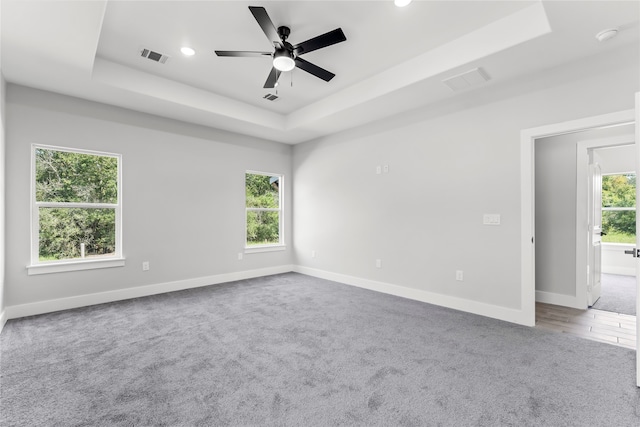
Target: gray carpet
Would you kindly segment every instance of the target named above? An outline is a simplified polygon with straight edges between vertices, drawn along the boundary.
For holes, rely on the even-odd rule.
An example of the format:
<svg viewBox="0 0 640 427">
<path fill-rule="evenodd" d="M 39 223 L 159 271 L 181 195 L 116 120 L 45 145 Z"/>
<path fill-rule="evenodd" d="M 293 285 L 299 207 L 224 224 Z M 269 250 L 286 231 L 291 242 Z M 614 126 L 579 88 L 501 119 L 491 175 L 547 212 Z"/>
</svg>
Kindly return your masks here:
<svg viewBox="0 0 640 427">
<path fill-rule="evenodd" d="M 635 387 L 635 354 L 631 350 L 556 333 L 521 326 L 334 283 L 294 273 L 290 273 L 8 321 L 1 338 L 0 412 L 3 426 L 306 426 L 310 425 L 421 426 L 640 426 L 640 389 Z"/>
<path fill-rule="evenodd" d="M 592 307 L 593 308 L 611 312 L 619 313 L 636 316 L 636 280 L 635 276 L 618 275 L 610 274 L 602 274 L 601 282 L 602 284 L 601 296 Z"/>
</svg>

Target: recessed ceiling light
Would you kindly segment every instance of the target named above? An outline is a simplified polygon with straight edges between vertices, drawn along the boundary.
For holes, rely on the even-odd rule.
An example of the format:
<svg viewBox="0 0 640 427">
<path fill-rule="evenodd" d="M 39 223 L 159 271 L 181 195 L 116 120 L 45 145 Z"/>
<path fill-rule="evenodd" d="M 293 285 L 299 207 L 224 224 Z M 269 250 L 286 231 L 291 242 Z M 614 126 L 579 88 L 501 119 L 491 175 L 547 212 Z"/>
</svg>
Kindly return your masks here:
<svg viewBox="0 0 640 427">
<path fill-rule="evenodd" d="M 598 41 L 603 42 L 611 39 L 617 36 L 618 32 L 618 28 L 610 28 L 612 29 L 608 29 L 598 32 L 595 37 Z"/>
<path fill-rule="evenodd" d="M 195 54 L 195 50 L 189 47 L 183 47 L 182 46 L 181 51 L 185 56 L 192 56 Z"/>
<path fill-rule="evenodd" d="M 398 7 L 404 7 L 411 3 L 412 0 L 394 0 L 394 4 Z"/>
</svg>

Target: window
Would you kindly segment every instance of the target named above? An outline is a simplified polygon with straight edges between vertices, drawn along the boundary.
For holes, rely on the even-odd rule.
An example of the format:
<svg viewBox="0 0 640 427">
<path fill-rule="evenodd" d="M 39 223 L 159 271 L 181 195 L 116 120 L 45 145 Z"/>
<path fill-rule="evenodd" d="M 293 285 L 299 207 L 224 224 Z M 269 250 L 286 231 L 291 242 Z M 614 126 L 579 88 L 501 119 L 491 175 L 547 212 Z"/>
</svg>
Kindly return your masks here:
<svg viewBox="0 0 640 427">
<path fill-rule="evenodd" d="M 633 172 L 628 174 L 606 175 L 602 176 L 602 226 L 603 232 L 607 234 L 603 236 L 602 241 L 609 243 L 626 243 L 635 244 L 636 238 L 636 176 Z"/>
<path fill-rule="evenodd" d="M 32 155 L 32 253 L 29 274 L 36 274 L 93 268 L 100 268 L 124 265 L 121 255 L 120 155 L 46 146 L 34 145 Z"/>
<path fill-rule="evenodd" d="M 282 175 L 253 172 L 247 172 L 245 176 L 246 211 L 245 215 L 246 223 L 246 249 L 275 249 L 284 249 L 282 207 L 282 197 L 283 179 Z"/>
</svg>

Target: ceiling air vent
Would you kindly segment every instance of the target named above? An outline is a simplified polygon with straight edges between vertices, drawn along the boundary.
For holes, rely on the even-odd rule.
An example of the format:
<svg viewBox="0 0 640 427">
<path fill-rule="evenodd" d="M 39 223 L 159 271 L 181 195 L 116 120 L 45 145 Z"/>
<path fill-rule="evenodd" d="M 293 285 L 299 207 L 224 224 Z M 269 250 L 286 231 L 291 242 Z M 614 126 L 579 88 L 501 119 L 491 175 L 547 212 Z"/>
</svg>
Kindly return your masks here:
<svg viewBox="0 0 640 427">
<path fill-rule="evenodd" d="M 139 52 L 141 56 L 150 60 L 164 64 L 169 58 L 168 56 L 151 50 L 149 49 L 143 49 Z"/>
<path fill-rule="evenodd" d="M 478 85 L 487 81 L 490 79 L 484 70 L 480 68 L 475 68 L 468 71 L 443 80 L 441 81 L 445 84 L 454 92 L 460 91 L 469 87 Z"/>
<path fill-rule="evenodd" d="M 277 95 L 271 94 L 270 93 L 265 95 L 264 94 L 263 98 L 270 101 L 274 101 L 279 98 L 278 97 Z"/>
</svg>

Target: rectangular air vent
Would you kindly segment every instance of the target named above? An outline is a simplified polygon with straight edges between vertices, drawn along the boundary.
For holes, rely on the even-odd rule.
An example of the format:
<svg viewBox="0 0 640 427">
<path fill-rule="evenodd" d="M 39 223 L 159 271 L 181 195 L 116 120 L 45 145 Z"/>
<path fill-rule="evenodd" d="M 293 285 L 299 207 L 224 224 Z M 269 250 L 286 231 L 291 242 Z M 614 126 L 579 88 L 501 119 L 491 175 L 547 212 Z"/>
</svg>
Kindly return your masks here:
<svg viewBox="0 0 640 427">
<path fill-rule="evenodd" d="M 478 85 L 485 82 L 489 80 L 489 76 L 487 75 L 485 71 L 480 68 L 475 68 L 468 71 L 443 80 L 441 81 L 445 84 L 453 91 L 456 92 L 465 89 L 469 87 Z"/>
<path fill-rule="evenodd" d="M 268 100 L 270 101 L 274 101 L 279 98 L 278 97 L 277 95 L 269 94 L 265 94 L 263 98 Z"/>
<path fill-rule="evenodd" d="M 169 56 L 168 56 L 145 48 L 140 51 L 140 55 L 143 57 L 151 60 L 157 62 L 164 64 L 169 58 Z"/>
</svg>

